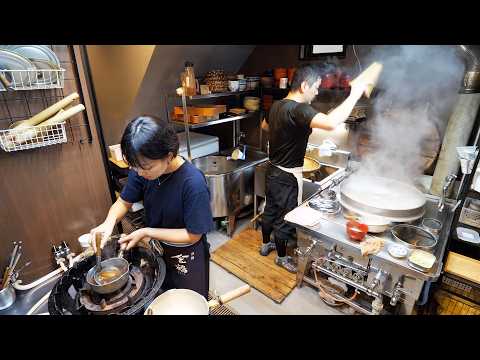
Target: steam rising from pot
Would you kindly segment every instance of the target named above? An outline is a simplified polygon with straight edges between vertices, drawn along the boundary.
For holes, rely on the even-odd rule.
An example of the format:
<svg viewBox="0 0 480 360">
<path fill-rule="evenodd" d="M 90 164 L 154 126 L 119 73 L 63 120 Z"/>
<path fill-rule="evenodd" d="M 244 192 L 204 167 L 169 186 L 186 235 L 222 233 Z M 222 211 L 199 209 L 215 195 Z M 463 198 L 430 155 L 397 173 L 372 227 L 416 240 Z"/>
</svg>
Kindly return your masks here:
<svg viewBox="0 0 480 360">
<path fill-rule="evenodd" d="M 377 86 L 380 91 L 372 103 L 372 110 L 368 123 L 371 139 L 376 149 L 364 157 L 358 175 L 374 175 L 393 178 L 402 181 L 413 182 L 414 178 L 422 174 L 424 162 L 421 154 L 430 148 L 428 140 L 437 136 L 441 140 L 461 82 L 465 65 L 454 46 L 420 45 L 409 45 L 395 46 L 388 45 L 384 46 L 376 46 L 364 62 L 369 64 L 375 61 L 382 63 L 384 67 Z"/>
</svg>

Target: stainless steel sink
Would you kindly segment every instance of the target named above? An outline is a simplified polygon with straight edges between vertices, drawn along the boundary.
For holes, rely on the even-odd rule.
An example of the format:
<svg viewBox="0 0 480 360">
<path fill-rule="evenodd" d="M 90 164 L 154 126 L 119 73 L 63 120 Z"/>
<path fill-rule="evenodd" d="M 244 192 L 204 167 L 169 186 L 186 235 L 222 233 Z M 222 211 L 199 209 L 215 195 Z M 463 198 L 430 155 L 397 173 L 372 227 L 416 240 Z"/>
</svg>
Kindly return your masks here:
<svg viewBox="0 0 480 360">
<path fill-rule="evenodd" d="M 227 158 L 223 156 L 207 156 L 199 158 L 193 160 L 192 163 L 206 175 L 217 175 L 229 173 L 234 171 L 242 165 L 244 161 L 240 160 L 236 161 L 232 160 L 227 160 Z"/>
<path fill-rule="evenodd" d="M 321 168 L 317 171 L 316 176 L 317 181 L 313 182 L 309 180 L 304 179 L 303 184 L 303 200 L 304 200 L 311 196 L 320 187 L 320 183 L 328 177 L 340 169 L 338 167 L 322 164 Z M 265 177 L 266 171 L 268 164 L 267 162 L 263 162 L 255 167 L 255 195 L 265 197 Z"/>
</svg>

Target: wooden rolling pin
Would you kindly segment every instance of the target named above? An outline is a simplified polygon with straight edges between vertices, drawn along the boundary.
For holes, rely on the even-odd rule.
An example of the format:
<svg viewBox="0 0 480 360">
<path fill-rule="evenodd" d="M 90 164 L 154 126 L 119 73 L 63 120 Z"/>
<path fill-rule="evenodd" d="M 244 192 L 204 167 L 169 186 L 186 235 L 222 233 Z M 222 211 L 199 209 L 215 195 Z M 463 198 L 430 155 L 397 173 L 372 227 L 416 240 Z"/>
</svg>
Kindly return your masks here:
<svg viewBox="0 0 480 360">
<path fill-rule="evenodd" d="M 356 84 L 358 82 L 363 82 L 367 84 L 367 89 L 365 92 L 365 97 L 369 98 L 374 88 L 378 82 L 379 77 L 383 69 L 383 65 L 377 62 L 374 62 L 366 69 L 359 75 L 353 80 L 350 83 L 351 86 Z"/>
<path fill-rule="evenodd" d="M 0 72 L 0 83 L 2 83 L 2 84 L 6 91 L 7 90 L 8 90 L 11 85 L 11 84 L 4 75 Z"/>
<path fill-rule="evenodd" d="M 74 101 L 79 98 L 79 94 L 75 92 L 40 112 L 29 119 L 16 122 L 10 125 L 10 128 L 27 128 L 31 126 L 34 126 L 42 122 L 51 117 Z"/>
<path fill-rule="evenodd" d="M 46 121 L 38 125 L 39 126 L 52 125 L 59 123 L 60 123 L 73 116 L 85 110 L 85 106 L 83 104 L 79 104 L 74 106 L 73 106 L 63 111 L 59 111 L 57 114 Z"/>
<path fill-rule="evenodd" d="M 217 299 L 213 299 L 209 301 L 208 300 L 208 305 L 211 309 L 211 307 L 215 307 L 226 303 L 239 297 L 250 292 L 251 288 L 248 284 L 233 290 L 222 295 Z"/>
<path fill-rule="evenodd" d="M 39 127 L 58 124 L 86 109 L 82 103 L 77 105 L 73 106 L 68 109 L 63 111 L 59 111 L 56 115 L 45 121 L 37 125 L 15 135 L 15 143 L 20 144 L 24 143 L 35 138 L 37 135 L 42 136 L 42 129 Z"/>
</svg>

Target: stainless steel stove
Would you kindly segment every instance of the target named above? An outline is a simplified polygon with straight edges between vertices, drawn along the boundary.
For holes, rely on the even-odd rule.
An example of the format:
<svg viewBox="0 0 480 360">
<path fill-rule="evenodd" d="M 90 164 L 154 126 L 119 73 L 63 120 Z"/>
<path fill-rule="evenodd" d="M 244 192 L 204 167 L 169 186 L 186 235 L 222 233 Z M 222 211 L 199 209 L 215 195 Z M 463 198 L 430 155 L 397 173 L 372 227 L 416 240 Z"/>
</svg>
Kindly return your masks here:
<svg viewBox="0 0 480 360">
<path fill-rule="evenodd" d="M 142 314 L 150 302 L 163 291 L 161 287 L 165 278 L 166 266 L 161 254 L 154 248 L 135 247 L 125 252 L 124 257 L 130 264 L 130 276 L 125 286 L 112 294 L 106 295 L 100 295 L 93 292 L 89 289 L 86 280 L 86 275 L 88 271 L 96 262 L 95 256 L 91 256 L 74 264 L 60 279 L 53 288 L 48 300 L 48 310 L 51 315 L 95 315 L 118 314 L 125 315 Z M 116 254 L 118 249 L 111 252 Z"/>
<path fill-rule="evenodd" d="M 297 287 L 305 282 L 317 288 L 321 297 L 332 305 L 346 304 L 362 314 L 410 314 L 415 311 L 415 305 L 423 305 L 428 297 L 430 285 L 439 279 L 443 266 L 443 258 L 453 216 L 453 202 L 447 200 L 443 212 L 438 212 L 439 197 L 427 195 L 425 218 L 436 218 L 444 224 L 438 237 L 437 244 L 433 252 L 437 260 L 433 267 L 427 273 L 412 267 L 407 260 L 392 257 L 387 251 L 388 247 L 397 242 L 388 230 L 381 234 L 375 234 L 385 242 L 383 247 L 376 255 L 362 256 L 359 243 L 350 240 L 346 232 L 346 221 L 341 212 L 337 214 L 325 214 L 317 225 L 310 227 L 293 222 L 289 222 L 297 228 L 298 260 Z M 318 194 L 308 200 L 318 200 Z M 306 202 L 299 206 L 308 206 Z"/>
</svg>

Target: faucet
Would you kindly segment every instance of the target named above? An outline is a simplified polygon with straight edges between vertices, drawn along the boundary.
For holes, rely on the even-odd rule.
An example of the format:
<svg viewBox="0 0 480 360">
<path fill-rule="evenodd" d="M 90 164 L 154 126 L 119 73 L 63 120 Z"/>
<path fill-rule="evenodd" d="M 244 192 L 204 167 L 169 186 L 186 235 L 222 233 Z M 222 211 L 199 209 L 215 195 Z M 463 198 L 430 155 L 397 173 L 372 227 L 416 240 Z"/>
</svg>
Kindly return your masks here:
<svg viewBox="0 0 480 360">
<path fill-rule="evenodd" d="M 449 191 L 449 189 L 452 184 L 456 178 L 456 174 L 449 174 L 445 179 L 445 183 L 443 187 L 442 195 L 439 201 L 438 206 L 438 210 L 439 212 L 443 212 L 445 204 L 445 200 Z"/>
<path fill-rule="evenodd" d="M 314 247 L 317 245 L 317 240 L 313 239 L 310 240 L 312 240 L 309 246 L 303 251 L 302 251 L 298 248 L 297 248 L 294 250 L 297 255 L 303 257 L 309 256 Z"/>
<path fill-rule="evenodd" d="M 348 172 L 350 171 L 350 167 L 351 153 L 350 151 L 340 150 L 335 149 L 337 150 L 332 150 L 332 153 L 335 154 L 344 155 L 346 158 L 346 162 L 345 171 Z"/>
<path fill-rule="evenodd" d="M 391 306 L 395 306 L 398 302 L 399 301 L 402 294 L 408 296 L 412 296 L 412 295 L 404 286 L 404 278 L 410 276 L 402 275 L 397 282 L 394 287 L 391 298 L 390 303 Z"/>
</svg>

